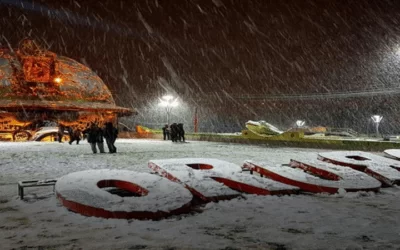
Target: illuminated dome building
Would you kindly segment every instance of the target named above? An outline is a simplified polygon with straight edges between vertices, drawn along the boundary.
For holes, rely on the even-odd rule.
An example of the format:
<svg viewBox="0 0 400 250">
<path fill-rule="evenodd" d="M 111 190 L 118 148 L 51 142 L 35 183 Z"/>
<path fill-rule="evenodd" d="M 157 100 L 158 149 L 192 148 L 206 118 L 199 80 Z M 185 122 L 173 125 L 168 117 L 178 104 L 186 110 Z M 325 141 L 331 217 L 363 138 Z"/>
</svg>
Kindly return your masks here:
<svg viewBox="0 0 400 250">
<path fill-rule="evenodd" d="M 89 68 L 69 58 L 57 55 L 51 52 L 43 50 L 32 40 L 23 40 L 18 49 L 0 49 L 0 139 L 28 140 L 34 130 L 41 126 L 44 122 L 50 121 L 55 123 L 82 129 L 86 128 L 92 121 L 101 125 L 106 121 L 116 122 L 117 118 L 134 114 L 134 110 L 116 106 L 111 93 L 102 80 Z"/>
</svg>

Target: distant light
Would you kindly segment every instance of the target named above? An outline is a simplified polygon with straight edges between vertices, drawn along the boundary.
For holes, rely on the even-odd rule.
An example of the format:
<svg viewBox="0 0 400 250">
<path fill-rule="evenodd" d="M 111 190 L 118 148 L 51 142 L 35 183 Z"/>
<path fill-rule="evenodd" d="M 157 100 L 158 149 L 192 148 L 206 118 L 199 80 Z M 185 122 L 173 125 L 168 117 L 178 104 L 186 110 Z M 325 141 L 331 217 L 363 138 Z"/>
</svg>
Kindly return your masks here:
<svg viewBox="0 0 400 250">
<path fill-rule="evenodd" d="M 171 95 L 166 95 L 161 98 L 167 101 L 169 101 L 173 99 L 174 97 Z"/>
<path fill-rule="evenodd" d="M 398 46 L 394 49 L 396 50 L 394 51 L 397 56 L 399 56 L 400 54 L 400 46 Z"/>
<path fill-rule="evenodd" d="M 55 77 L 53 81 L 56 83 L 61 83 L 62 82 L 62 78 L 58 77 L 56 77 L 56 79 Z"/>
<path fill-rule="evenodd" d="M 160 97 L 160 101 L 158 105 L 162 107 L 175 107 L 179 106 L 178 98 L 174 98 L 174 97 L 170 95 L 166 95 L 161 98 Z"/>
<path fill-rule="evenodd" d="M 296 126 L 299 127 L 301 127 L 305 125 L 305 121 L 301 120 L 297 120 L 296 122 Z"/>
<path fill-rule="evenodd" d="M 379 115 L 374 115 L 370 117 L 372 118 L 370 119 L 372 119 L 374 123 L 378 123 L 381 122 L 382 118 L 384 117 Z"/>
</svg>

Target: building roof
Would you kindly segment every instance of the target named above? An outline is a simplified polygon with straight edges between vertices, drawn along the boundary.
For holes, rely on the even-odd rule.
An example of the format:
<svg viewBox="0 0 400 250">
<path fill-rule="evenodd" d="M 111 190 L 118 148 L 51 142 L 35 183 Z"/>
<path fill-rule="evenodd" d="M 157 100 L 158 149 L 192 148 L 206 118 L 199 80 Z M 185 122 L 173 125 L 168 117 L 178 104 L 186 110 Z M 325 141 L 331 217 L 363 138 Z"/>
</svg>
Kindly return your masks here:
<svg viewBox="0 0 400 250">
<path fill-rule="evenodd" d="M 68 57 L 60 56 L 48 51 L 32 54 L 28 54 L 24 51 L 20 49 L 15 50 L 5 49 L 0 49 L 0 110 L 16 110 L 23 109 L 34 110 L 39 109 L 87 111 L 107 111 L 124 115 L 130 115 L 136 112 L 133 109 L 120 107 L 116 106 L 111 92 L 99 76 L 88 67 Z"/>
</svg>

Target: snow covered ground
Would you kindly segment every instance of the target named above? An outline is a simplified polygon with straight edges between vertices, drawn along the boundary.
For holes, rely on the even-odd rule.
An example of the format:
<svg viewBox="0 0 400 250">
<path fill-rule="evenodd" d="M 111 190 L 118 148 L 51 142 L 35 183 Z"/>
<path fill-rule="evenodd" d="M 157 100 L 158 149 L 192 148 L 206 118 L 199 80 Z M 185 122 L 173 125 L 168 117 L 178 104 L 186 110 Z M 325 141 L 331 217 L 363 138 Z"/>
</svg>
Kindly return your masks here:
<svg viewBox="0 0 400 250">
<path fill-rule="evenodd" d="M 384 188 L 378 193 L 348 193 L 332 195 L 317 195 L 265 196 L 245 195 L 241 198 L 209 204 L 199 208 L 197 212 L 157 221 L 147 221 L 104 219 L 83 216 L 70 212 L 58 203 L 50 187 L 34 188 L 27 188 L 24 202 L 19 199 L 17 193 L 17 181 L 22 180 L 56 178 L 75 171 L 107 168 L 133 170 L 143 172 L 150 172 L 146 162 L 158 159 L 190 157 L 214 158 L 242 165 L 244 160 L 262 161 L 266 160 L 278 163 L 288 163 L 290 158 L 309 155 L 316 158 L 316 154 L 327 150 L 283 148 L 269 148 L 262 146 L 190 141 L 189 143 L 173 144 L 168 141 L 120 139 L 116 142 L 118 154 L 92 154 L 89 146 L 86 142 L 76 145 L 53 143 L 29 142 L 22 143 L 0 142 L 0 249 L 174 249 L 400 249 L 400 187 Z"/>
</svg>

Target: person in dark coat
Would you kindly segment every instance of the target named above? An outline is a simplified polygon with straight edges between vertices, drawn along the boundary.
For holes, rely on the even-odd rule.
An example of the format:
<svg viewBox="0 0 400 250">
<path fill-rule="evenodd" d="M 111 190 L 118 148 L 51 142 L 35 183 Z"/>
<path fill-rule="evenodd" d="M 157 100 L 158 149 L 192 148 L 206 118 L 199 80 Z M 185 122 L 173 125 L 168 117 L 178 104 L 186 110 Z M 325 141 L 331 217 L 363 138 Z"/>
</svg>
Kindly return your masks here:
<svg viewBox="0 0 400 250">
<path fill-rule="evenodd" d="M 166 125 L 162 128 L 163 134 L 163 139 L 166 140 L 170 140 L 170 130 L 168 124 L 164 124 Z"/>
<path fill-rule="evenodd" d="M 82 137 L 82 134 L 80 129 L 78 127 L 76 130 L 75 128 L 74 135 L 74 139 L 76 140 L 76 144 L 78 145 Z"/>
<path fill-rule="evenodd" d="M 106 123 L 105 124 L 104 133 L 104 137 L 106 140 L 107 145 L 109 150 L 109 153 L 116 153 L 117 149 L 114 145 L 118 135 L 118 129 L 113 126 L 112 122 L 108 122 Z"/>
<path fill-rule="evenodd" d="M 80 140 L 81 140 L 81 132 L 78 128 L 74 130 L 74 129 L 70 127 L 69 133 L 70 135 L 70 139 L 69 144 L 72 144 L 75 140 L 76 142 L 77 146 L 78 145 Z"/>
<path fill-rule="evenodd" d="M 64 135 L 64 133 L 65 127 L 63 125 L 59 124 L 57 135 L 59 144 L 60 143 L 62 143 L 62 139 Z"/>
<path fill-rule="evenodd" d="M 166 140 L 166 126 L 162 127 L 163 136 L 163 140 Z"/>
<path fill-rule="evenodd" d="M 171 124 L 170 129 L 170 134 L 172 142 L 177 142 L 178 138 L 178 128 L 176 123 L 172 123 L 174 124 Z"/>
<path fill-rule="evenodd" d="M 95 155 L 97 152 L 96 144 L 99 149 L 100 153 L 105 153 L 104 149 L 103 136 L 103 130 L 94 123 L 92 123 L 90 127 L 83 131 L 87 134 L 87 139 L 91 146 L 92 151 Z"/>
<path fill-rule="evenodd" d="M 72 143 L 74 140 L 74 131 L 72 127 L 68 127 L 68 133 L 70 138 L 69 143 L 69 144 L 73 144 Z"/>
<path fill-rule="evenodd" d="M 177 124 L 178 132 L 178 140 L 181 142 L 185 142 L 185 132 L 183 128 L 183 124 L 182 123 L 178 123 L 180 124 Z"/>
</svg>

